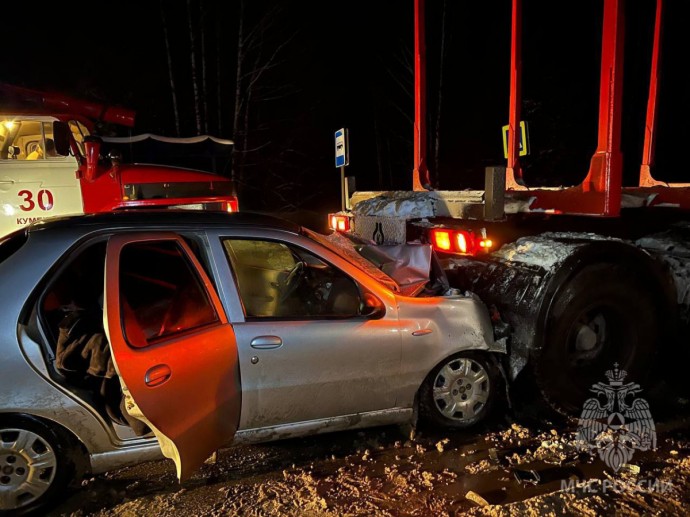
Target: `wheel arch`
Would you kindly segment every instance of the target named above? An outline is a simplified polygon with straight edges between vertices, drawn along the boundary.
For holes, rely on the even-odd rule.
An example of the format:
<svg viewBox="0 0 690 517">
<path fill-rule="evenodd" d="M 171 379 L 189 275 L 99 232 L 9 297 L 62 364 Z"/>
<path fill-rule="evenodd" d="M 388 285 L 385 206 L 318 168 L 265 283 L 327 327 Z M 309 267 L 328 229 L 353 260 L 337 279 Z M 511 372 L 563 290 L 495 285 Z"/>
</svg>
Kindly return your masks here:
<svg viewBox="0 0 690 517">
<path fill-rule="evenodd" d="M 51 429 L 57 434 L 61 446 L 66 447 L 75 453 L 73 458 L 73 464 L 77 476 L 89 473 L 91 470 L 90 456 L 84 443 L 71 431 L 59 422 L 45 417 L 29 413 L 19 412 L 2 412 L 0 415 L 0 422 L 4 419 L 22 419 L 38 423 Z"/>
</svg>

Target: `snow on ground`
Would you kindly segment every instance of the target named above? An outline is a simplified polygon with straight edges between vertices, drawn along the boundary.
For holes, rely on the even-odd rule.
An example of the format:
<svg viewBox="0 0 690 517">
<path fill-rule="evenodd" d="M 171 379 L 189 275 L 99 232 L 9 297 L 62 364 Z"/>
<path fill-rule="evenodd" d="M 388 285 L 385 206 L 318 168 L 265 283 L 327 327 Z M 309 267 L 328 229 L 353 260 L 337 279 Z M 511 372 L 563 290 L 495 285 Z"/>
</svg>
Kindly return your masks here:
<svg viewBox="0 0 690 517">
<path fill-rule="evenodd" d="M 73 497 L 48 515 L 52 516 L 111 517 L 206 515 L 211 516 L 325 516 L 429 516 L 652 515 L 685 516 L 690 502 L 690 444 L 687 419 L 659 424 L 659 450 L 635 453 L 630 467 L 616 475 L 609 472 L 595 453 L 580 453 L 575 445 L 576 425 L 508 419 L 472 431 L 454 432 L 419 428 L 416 433 L 393 427 L 348 432 L 248 446 L 237 446 L 219 451 L 216 462 L 209 462 L 185 484 L 178 485 L 171 461 L 152 462 L 106 474 L 85 481 Z"/>
</svg>

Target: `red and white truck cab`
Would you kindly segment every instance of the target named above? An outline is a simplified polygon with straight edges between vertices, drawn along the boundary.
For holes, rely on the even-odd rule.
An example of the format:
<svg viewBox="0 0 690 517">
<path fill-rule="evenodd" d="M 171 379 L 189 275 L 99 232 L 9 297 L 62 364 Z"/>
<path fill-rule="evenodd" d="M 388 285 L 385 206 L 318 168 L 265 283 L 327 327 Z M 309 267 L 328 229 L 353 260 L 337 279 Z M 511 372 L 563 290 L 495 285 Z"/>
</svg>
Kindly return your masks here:
<svg viewBox="0 0 690 517">
<path fill-rule="evenodd" d="M 111 152 L 106 158 L 100 155 L 101 140 L 92 134 L 96 121 L 133 127 L 135 112 L 122 108 L 110 107 L 61 95 L 0 84 L 0 237 L 41 218 L 71 214 L 104 212 L 128 208 L 148 208 L 174 207 L 214 210 L 237 211 L 238 203 L 232 183 L 228 178 L 207 172 L 166 166 L 141 164 L 123 164 L 119 155 Z"/>
</svg>

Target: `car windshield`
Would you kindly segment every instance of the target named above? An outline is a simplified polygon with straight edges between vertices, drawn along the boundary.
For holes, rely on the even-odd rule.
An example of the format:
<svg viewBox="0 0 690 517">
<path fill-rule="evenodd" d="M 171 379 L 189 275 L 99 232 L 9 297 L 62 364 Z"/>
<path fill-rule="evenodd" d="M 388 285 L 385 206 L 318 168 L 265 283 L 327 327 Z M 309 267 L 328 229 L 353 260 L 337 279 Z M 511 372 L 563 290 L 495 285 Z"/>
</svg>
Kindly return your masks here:
<svg viewBox="0 0 690 517">
<path fill-rule="evenodd" d="M 352 241 L 339 233 L 335 232 L 328 236 L 320 234 L 306 228 L 302 228 L 304 234 L 345 259 L 353 265 L 378 281 L 394 292 L 398 293 L 402 290 L 396 281 L 379 269 L 371 261 L 359 254 Z"/>
</svg>

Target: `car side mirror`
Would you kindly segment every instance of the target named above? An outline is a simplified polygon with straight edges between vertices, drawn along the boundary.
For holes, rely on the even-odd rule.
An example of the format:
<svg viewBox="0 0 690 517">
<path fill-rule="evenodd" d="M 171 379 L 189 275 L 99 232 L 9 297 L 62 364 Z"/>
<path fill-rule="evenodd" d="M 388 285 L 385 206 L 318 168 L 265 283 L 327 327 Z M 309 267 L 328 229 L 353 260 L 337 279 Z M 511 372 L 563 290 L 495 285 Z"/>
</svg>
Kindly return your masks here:
<svg viewBox="0 0 690 517">
<path fill-rule="evenodd" d="M 385 307 L 382 301 L 376 296 L 369 292 L 365 292 L 362 298 L 363 306 L 361 311 L 361 315 L 371 319 L 377 319 L 383 317 L 385 314 Z"/>
<path fill-rule="evenodd" d="M 52 136 L 54 143 L 55 151 L 58 156 L 68 156 L 70 152 L 70 141 L 71 131 L 67 123 L 60 121 L 55 121 L 53 124 L 53 136 Z"/>
</svg>

